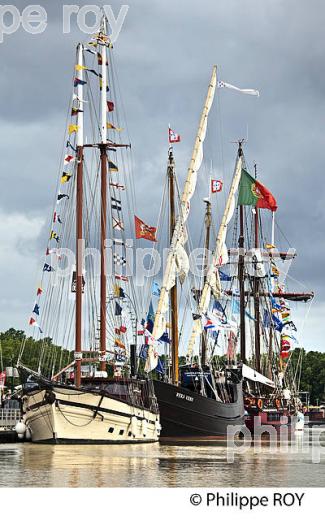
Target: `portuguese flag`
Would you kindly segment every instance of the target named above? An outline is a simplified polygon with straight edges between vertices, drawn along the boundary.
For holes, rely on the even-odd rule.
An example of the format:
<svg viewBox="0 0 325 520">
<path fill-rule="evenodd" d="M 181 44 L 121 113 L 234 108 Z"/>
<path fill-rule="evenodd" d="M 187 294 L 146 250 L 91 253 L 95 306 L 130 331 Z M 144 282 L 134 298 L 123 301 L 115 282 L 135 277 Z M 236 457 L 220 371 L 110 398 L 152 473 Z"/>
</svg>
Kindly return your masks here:
<svg viewBox="0 0 325 520">
<path fill-rule="evenodd" d="M 249 205 L 254 206 L 258 208 L 267 209 L 273 211 L 273 212 L 277 210 L 277 203 L 274 197 L 270 191 L 262 184 L 252 177 L 246 170 L 242 169 L 241 178 L 239 188 L 238 205 Z"/>
</svg>

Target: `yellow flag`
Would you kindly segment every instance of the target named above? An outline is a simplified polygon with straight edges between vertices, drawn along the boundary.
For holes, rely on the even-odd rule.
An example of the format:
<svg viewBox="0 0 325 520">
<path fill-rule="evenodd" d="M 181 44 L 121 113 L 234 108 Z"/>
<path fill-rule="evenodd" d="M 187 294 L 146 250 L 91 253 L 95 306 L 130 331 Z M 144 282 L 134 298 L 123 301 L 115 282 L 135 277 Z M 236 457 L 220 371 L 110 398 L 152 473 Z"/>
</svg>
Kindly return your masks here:
<svg viewBox="0 0 325 520">
<path fill-rule="evenodd" d="M 67 173 L 63 173 L 61 179 L 61 184 L 67 183 L 70 179 L 72 176 L 72 175 Z"/>
<path fill-rule="evenodd" d="M 78 131 L 79 127 L 80 126 L 71 124 L 70 126 L 69 124 L 69 130 L 68 128 L 69 134 L 69 135 L 73 133 Z"/>
<path fill-rule="evenodd" d="M 109 121 L 107 124 L 107 129 L 110 129 L 115 130 L 119 132 L 121 132 L 123 129 L 124 128 L 116 127 L 111 123 Z"/>
<path fill-rule="evenodd" d="M 115 344 L 119 346 L 121 348 L 125 348 L 125 346 L 120 340 L 116 338 L 115 340 Z"/>
<path fill-rule="evenodd" d="M 114 287 L 114 297 L 117 297 L 117 299 L 120 295 L 120 288 L 118 284 L 115 284 Z"/>
<path fill-rule="evenodd" d="M 75 70 L 78 71 L 87 70 L 87 68 L 88 67 L 84 66 L 78 64 L 75 66 Z"/>
</svg>

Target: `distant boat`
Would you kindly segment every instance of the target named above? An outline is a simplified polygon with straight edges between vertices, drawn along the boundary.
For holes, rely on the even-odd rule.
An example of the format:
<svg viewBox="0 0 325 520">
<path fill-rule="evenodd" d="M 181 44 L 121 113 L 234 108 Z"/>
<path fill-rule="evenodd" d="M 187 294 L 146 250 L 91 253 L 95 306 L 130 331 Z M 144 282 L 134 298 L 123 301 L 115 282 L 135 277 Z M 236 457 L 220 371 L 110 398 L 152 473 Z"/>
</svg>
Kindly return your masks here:
<svg viewBox="0 0 325 520">
<path fill-rule="evenodd" d="M 131 146 L 120 141 L 119 106 L 116 102 L 118 87 L 113 65 L 112 45 L 106 33 L 106 19 L 103 18 L 101 29 L 87 45 L 78 44 L 72 103 L 69 108 L 69 128 L 67 142 L 60 167 L 59 190 L 56 195 L 44 265 L 42 282 L 30 322 L 36 334 L 43 338 L 38 367 L 35 371 L 24 365 L 24 344 L 18 364 L 23 387 L 23 405 L 24 421 L 32 442 L 55 443 L 147 443 L 159 440 L 160 427 L 158 407 L 151 380 L 137 375 L 137 306 L 133 279 L 126 274 L 125 218 L 132 214 L 132 175 L 123 176 L 128 164 L 124 151 Z M 99 249 L 100 275 L 96 276 L 96 265 L 89 259 L 83 259 L 82 244 L 87 248 Z M 58 269 L 68 269 L 69 249 L 76 253 L 76 261 L 66 276 L 59 276 L 51 283 Z M 112 239 L 113 272 L 107 272 L 105 261 L 107 250 L 106 239 Z M 57 351 L 57 357 L 49 358 L 48 341 L 63 347 Z M 74 355 L 69 354 L 74 342 Z"/>
</svg>

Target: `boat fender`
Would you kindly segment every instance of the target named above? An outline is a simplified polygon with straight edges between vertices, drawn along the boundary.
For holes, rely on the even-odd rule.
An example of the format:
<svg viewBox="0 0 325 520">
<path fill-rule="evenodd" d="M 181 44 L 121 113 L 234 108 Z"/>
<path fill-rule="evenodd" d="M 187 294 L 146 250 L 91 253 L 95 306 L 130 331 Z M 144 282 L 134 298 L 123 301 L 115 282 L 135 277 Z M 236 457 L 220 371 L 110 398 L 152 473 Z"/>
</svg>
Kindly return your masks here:
<svg viewBox="0 0 325 520">
<path fill-rule="evenodd" d="M 18 421 L 15 426 L 15 430 L 19 437 L 19 438 L 23 438 L 25 434 L 26 430 L 26 426 L 24 422 L 22 421 Z"/>
<path fill-rule="evenodd" d="M 142 432 L 143 436 L 146 436 L 147 434 L 148 427 L 148 423 L 146 419 L 145 418 L 142 422 Z"/>
<path fill-rule="evenodd" d="M 136 417 L 137 416 L 132 416 L 131 421 L 131 432 L 134 437 L 137 435 L 138 429 L 138 421 Z"/>
<path fill-rule="evenodd" d="M 27 441 L 31 441 L 32 436 L 30 428 L 27 427 L 25 435 L 25 437 Z"/>
</svg>

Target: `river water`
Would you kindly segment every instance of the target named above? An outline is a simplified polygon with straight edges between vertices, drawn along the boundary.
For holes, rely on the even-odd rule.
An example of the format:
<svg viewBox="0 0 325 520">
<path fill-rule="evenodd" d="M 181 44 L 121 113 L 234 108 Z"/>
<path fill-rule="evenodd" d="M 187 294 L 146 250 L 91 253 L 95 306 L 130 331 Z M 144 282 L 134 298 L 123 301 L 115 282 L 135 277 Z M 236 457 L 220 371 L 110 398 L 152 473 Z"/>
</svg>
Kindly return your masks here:
<svg viewBox="0 0 325 520">
<path fill-rule="evenodd" d="M 271 447 L 267 441 L 255 446 L 247 443 L 234 450 L 224 443 L 200 445 L 161 445 L 157 443 L 148 445 L 86 445 L 82 446 L 62 445 L 52 446 L 27 443 L 15 444 L 0 444 L 0 487 L 233 487 L 278 487 L 282 486 L 325 487 L 325 429 L 313 428 L 312 432 L 307 430 L 282 447 Z M 234 461 L 228 461 L 232 456 Z"/>
</svg>

